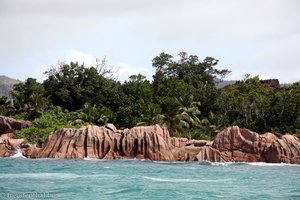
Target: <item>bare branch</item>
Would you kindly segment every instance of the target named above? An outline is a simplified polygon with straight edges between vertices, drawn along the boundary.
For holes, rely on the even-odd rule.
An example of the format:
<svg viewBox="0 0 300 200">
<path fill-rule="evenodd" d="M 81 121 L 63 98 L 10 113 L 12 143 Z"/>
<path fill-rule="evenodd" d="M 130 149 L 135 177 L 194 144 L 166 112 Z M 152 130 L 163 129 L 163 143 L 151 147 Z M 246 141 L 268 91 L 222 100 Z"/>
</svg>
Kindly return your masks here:
<svg viewBox="0 0 300 200">
<path fill-rule="evenodd" d="M 107 64 L 106 57 L 105 57 L 101 60 L 97 58 L 96 59 L 96 68 L 99 74 L 106 78 L 114 80 L 117 80 L 118 76 L 119 75 L 116 75 L 118 71 L 119 70 L 114 69 L 114 67 L 110 65 Z"/>
</svg>

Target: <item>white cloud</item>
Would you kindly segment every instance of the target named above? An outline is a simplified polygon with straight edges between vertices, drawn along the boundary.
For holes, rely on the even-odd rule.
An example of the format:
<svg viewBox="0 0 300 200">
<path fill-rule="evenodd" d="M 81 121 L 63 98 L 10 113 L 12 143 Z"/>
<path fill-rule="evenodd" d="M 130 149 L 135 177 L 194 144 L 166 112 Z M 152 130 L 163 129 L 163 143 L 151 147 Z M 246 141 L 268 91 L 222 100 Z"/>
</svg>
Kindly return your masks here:
<svg viewBox="0 0 300 200">
<path fill-rule="evenodd" d="M 46 76 L 44 73 L 48 70 L 47 68 L 43 67 L 41 66 L 43 65 L 40 65 L 34 69 L 31 73 L 30 77 L 32 77 L 36 78 L 38 82 L 42 83 L 45 80 Z"/>
<path fill-rule="evenodd" d="M 254 59 L 254 63 L 261 68 L 259 71 L 262 72 L 265 77 L 275 78 L 279 77 L 281 82 L 286 83 L 300 81 L 300 59 L 299 55 L 300 49 L 300 34 L 298 35 L 293 35 L 276 40 L 271 43 L 256 56 L 258 57 Z"/>
<path fill-rule="evenodd" d="M 118 63 L 116 64 L 118 71 L 117 69 L 119 76 L 119 80 L 123 82 L 123 81 L 128 80 L 131 75 L 135 75 L 140 74 L 145 75 L 148 80 L 151 80 L 154 72 L 150 70 L 148 70 L 142 67 L 136 67 L 126 63 Z"/>
<path fill-rule="evenodd" d="M 96 57 L 94 55 L 77 51 L 75 50 L 70 50 L 67 54 L 64 60 L 62 60 L 68 62 L 66 63 L 74 62 L 78 62 L 79 64 L 83 64 L 87 67 L 95 66 L 96 62 Z"/>
<path fill-rule="evenodd" d="M 146 74 L 149 79 L 154 71 L 151 67 L 151 58 L 163 51 L 174 55 L 181 51 L 199 55 L 200 60 L 206 56 L 212 56 L 220 60 L 224 67 L 233 71 L 231 78 L 242 78 L 245 73 L 258 74 L 262 77 L 271 77 L 275 76 L 287 82 L 298 80 L 300 76 L 293 72 L 299 72 L 299 57 L 296 52 L 299 52 L 300 44 L 300 25 L 299 0 L 193 0 L 128 0 L 124 1 L 116 0 L 42 0 L 0 0 L 0 68 L 0 74 L 13 75 L 17 78 L 27 76 L 35 70 L 35 66 L 53 66 L 53 60 L 65 59 L 82 62 L 89 66 L 94 63 L 96 56 L 106 55 L 110 65 L 120 66 L 120 79 L 127 79 L 129 75 L 139 73 Z M 51 56 L 45 54 L 45 49 L 50 52 Z"/>
</svg>

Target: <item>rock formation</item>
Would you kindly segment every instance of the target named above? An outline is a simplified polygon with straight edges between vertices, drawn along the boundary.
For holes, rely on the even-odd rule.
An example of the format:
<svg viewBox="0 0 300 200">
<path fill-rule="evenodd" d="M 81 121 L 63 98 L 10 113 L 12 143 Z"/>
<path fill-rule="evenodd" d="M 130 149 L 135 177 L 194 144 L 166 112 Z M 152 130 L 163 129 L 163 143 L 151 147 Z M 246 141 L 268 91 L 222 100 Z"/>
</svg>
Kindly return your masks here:
<svg viewBox="0 0 300 200">
<path fill-rule="evenodd" d="M 96 126 L 86 126 L 79 129 L 60 129 L 54 134 L 50 136 L 47 142 L 37 155 L 36 157 L 68 158 L 82 158 L 86 157 L 90 158 L 109 159 L 134 158 L 156 160 L 163 160 L 170 161 L 174 160 L 174 157 L 170 150 L 169 146 L 171 145 L 169 134 L 167 130 L 157 125 L 144 127 L 135 127 L 131 129 L 126 129 L 118 132 L 112 124 L 109 125 L 100 127 Z"/>
<path fill-rule="evenodd" d="M 300 164 L 300 142 L 298 138 L 294 136 L 290 135 L 285 135 L 280 139 L 275 140 L 269 148 L 268 147 L 264 153 L 264 156 L 266 160 L 266 162 L 279 163 L 277 162 L 290 163 L 296 163 Z"/>
<path fill-rule="evenodd" d="M 20 129 L 32 126 L 32 122 L 23 120 L 15 120 L 15 119 L 3 116 L 0 116 L 0 134 L 5 133 L 12 133 L 16 130 L 20 130 Z"/>
<path fill-rule="evenodd" d="M 213 162 L 223 162 L 231 160 L 225 156 L 227 155 L 222 154 L 219 150 L 218 150 L 211 147 L 205 146 L 203 147 L 201 147 L 199 152 L 196 157 L 198 161 L 205 160 Z"/>
<path fill-rule="evenodd" d="M 42 157 L 63 158 L 82 158 L 87 157 L 91 158 L 108 159 L 136 158 L 143 159 L 173 161 L 193 161 L 206 160 L 214 162 L 232 161 L 241 162 L 277 162 L 300 163 L 300 142 L 296 137 L 289 135 L 284 135 L 281 139 L 271 133 L 267 133 L 260 135 L 247 129 L 242 129 L 236 126 L 229 127 L 218 134 L 213 142 L 202 140 L 189 140 L 185 138 L 178 138 L 170 137 L 169 132 L 165 129 L 157 125 L 153 126 L 147 126 L 135 127 L 131 129 L 118 130 L 111 124 L 102 127 L 94 126 L 88 126 L 77 129 L 59 129 L 56 133 L 49 137 L 48 141 L 40 151 L 34 154 L 38 158 Z"/>
<path fill-rule="evenodd" d="M 266 133 L 262 135 L 253 132 L 247 129 L 241 129 L 237 126 L 233 126 L 227 128 L 221 132 L 217 135 L 212 145 L 212 148 L 217 149 L 225 156 L 227 157 L 228 161 L 251 162 L 261 162 L 265 161 L 263 154 L 264 150 L 268 148 L 277 138 L 274 134 L 270 133 Z"/>
<path fill-rule="evenodd" d="M 24 139 L 13 139 L 13 132 L 20 129 L 28 127 L 32 125 L 32 122 L 28 121 L 20 120 L 15 120 L 15 119 L 3 116 L 0 116 L 0 156 L 4 157 L 8 157 L 14 155 L 19 147 L 24 141 Z"/>
<path fill-rule="evenodd" d="M 118 130 L 112 123 L 102 127 L 90 125 L 82 127 L 78 129 L 70 128 L 59 129 L 49 137 L 46 143 L 40 149 L 31 144 L 24 144 L 23 139 L 12 139 L 12 134 L 2 134 L 0 138 L 0 156 L 10 156 L 16 153 L 16 148 L 21 148 L 24 156 L 31 158 L 79 158 L 118 159 L 135 158 L 142 159 L 172 161 L 196 161 L 205 160 L 215 162 L 224 162 L 228 161 L 243 162 L 271 162 L 276 163 L 280 162 L 300 164 L 300 143 L 299 139 L 291 135 L 285 135 L 280 138 L 271 133 L 267 133 L 260 135 L 247 129 L 240 128 L 236 126 L 229 127 L 217 134 L 214 141 L 198 140 L 189 140 L 186 138 L 180 138 L 170 137 L 168 130 L 157 125 L 135 127 L 130 129 Z M 22 125 L 14 126 L 14 122 L 10 123 L 10 119 L 4 118 L 0 118 L 5 126 L 2 130 L 12 130 L 12 127 L 25 127 L 31 124 L 25 123 Z"/>
<path fill-rule="evenodd" d="M 2 134 L 0 137 L 0 156 L 3 157 L 8 157 L 14 155 L 19 147 L 24 141 L 23 139 L 13 139 L 11 133 L 7 134 Z"/>
<path fill-rule="evenodd" d="M 27 143 L 26 144 L 22 144 L 19 146 L 22 151 L 23 156 L 24 156 L 28 158 L 37 158 L 39 151 L 40 153 L 40 148 L 36 147 L 36 145 Z"/>
</svg>

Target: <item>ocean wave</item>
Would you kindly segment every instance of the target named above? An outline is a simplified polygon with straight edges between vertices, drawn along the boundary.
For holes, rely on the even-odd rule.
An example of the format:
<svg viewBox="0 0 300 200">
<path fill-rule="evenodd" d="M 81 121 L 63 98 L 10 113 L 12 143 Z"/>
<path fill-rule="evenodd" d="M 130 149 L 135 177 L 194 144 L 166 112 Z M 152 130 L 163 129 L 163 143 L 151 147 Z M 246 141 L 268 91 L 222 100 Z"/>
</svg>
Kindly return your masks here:
<svg viewBox="0 0 300 200">
<path fill-rule="evenodd" d="M 273 166 L 283 166 L 281 167 L 288 166 L 296 166 L 300 167 L 300 165 L 299 164 L 281 163 L 275 163 L 257 162 L 217 162 L 203 161 L 199 161 L 199 165 L 217 166 L 241 166 L 245 165 L 258 166 L 264 166 L 268 167 Z"/>
<path fill-rule="evenodd" d="M 225 179 L 182 179 L 168 178 L 152 177 L 146 176 L 142 176 L 142 178 L 153 181 L 158 182 L 165 182 L 182 183 L 189 183 L 202 182 L 206 183 L 211 182 L 224 182 L 231 181 L 234 179 L 227 179 L 229 178 Z"/>
<path fill-rule="evenodd" d="M 211 166 L 223 166 L 238 165 L 244 165 L 247 163 L 241 162 L 212 162 L 204 160 L 202 161 L 197 162 L 200 164 L 198 165 Z"/>
<path fill-rule="evenodd" d="M 271 166 L 283 166 L 281 167 L 288 166 L 296 166 L 300 167 L 300 164 L 296 164 L 284 163 L 273 163 L 257 162 L 250 162 L 246 164 L 249 164 L 247 165 L 258 166 L 268 166 L 266 167 Z"/>
<path fill-rule="evenodd" d="M 83 159 L 83 160 L 90 161 L 97 161 L 101 159 L 95 158 L 86 157 L 84 158 Z"/>
<path fill-rule="evenodd" d="M 22 151 L 19 149 L 18 148 L 16 154 L 13 155 L 8 158 L 23 158 L 27 159 L 24 155 L 23 157 Z"/>
<path fill-rule="evenodd" d="M 83 178 L 102 177 L 110 177 L 115 176 L 117 175 L 101 174 L 83 175 L 76 174 L 72 173 L 17 173 L 13 174 L 0 174 L 0 178 L 11 179 L 21 178 L 36 179 L 72 179 Z"/>
<path fill-rule="evenodd" d="M 179 161 L 152 161 L 153 163 L 164 164 L 184 164 L 191 163 L 193 162 Z"/>
</svg>

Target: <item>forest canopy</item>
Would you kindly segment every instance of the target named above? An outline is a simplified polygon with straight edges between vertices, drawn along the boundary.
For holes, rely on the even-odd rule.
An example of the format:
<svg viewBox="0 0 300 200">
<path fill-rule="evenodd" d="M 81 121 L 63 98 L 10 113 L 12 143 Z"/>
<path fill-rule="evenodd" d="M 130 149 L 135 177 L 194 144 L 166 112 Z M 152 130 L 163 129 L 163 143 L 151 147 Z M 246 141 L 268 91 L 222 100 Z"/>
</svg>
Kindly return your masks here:
<svg viewBox="0 0 300 200">
<path fill-rule="evenodd" d="M 56 68 L 52 68 L 45 73 L 47 77 L 42 84 L 35 79 L 29 77 L 25 82 L 16 84 L 12 92 L 13 104 L 5 97 L 0 97 L 0 114 L 33 121 L 34 126 L 17 132 L 17 137 L 24 137 L 28 140 L 35 143 L 43 143 L 51 132 L 61 127 L 77 127 L 88 124 L 103 125 L 107 123 L 113 123 L 119 128 L 129 128 L 134 126 L 158 124 L 167 127 L 173 136 L 181 136 L 198 139 L 209 139 L 218 131 L 228 126 L 236 125 L 262 133 L 268 131 L 279 133 L 300 133 L 300 81 L 287 86 L 279 86 L 271 90 L 267 84 L 262 84 L 258 76 L 253 77 L 247 76 L 242 80 L 221 88 L 216 88 L 216 81 L 220 81 L 231 72 L 226 69 L 217 69 L 218 60 L 209 56 L 201 61 L 198 56 L 180 52 L 178 60 L 174 60 L 173 56 L 163 52 L 152 60 L 152 66 L 156 69 L 151 82 L 142 74 L 134 74 L 126 81 L 122 83 L 114 79 L 112 68 L 105 68 L 105 62 L 93 67 L 87 67 L 77 62 L 65 63 Z"/>
</svg>

